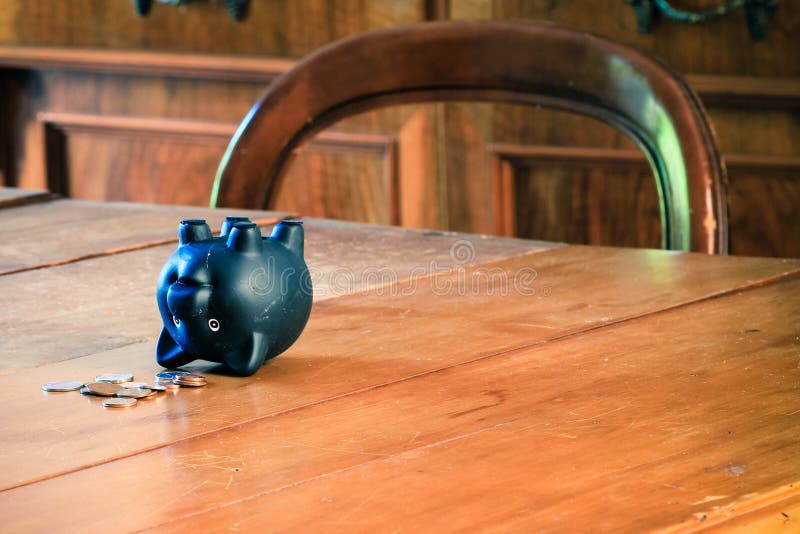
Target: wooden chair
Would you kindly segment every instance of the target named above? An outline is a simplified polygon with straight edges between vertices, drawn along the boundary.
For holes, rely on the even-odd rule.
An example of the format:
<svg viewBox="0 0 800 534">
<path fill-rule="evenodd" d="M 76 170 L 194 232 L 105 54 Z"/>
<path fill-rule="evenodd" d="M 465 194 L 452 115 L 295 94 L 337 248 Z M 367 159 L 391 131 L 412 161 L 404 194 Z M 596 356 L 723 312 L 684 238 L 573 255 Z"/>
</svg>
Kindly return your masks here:
<svg viewBox="0 0 800 534">
<path fill-rule="evenodd" d="M 664 248 L 719 253 L 727 253 L 727 205 L 725 168 L 717 149 L 715 137 L 699 99 L 680 76 L 648 53 L 598 36 L 541 23 L 516 21 L 450 22 L 427 23 L 359 35 L 330 44 L 304 58 L 295 67 L 274 81 L 241 123 L 222 159 L 213 189 L 211 205 L 250 208 L 268 208 L 283 168 L 294 148 L 312 134 L 346 116 L 381 106 L 426 101 L 491 101 L 538 105 L 588 115 L 619 129 L 635 140 L 644 152 L 657 179 L 661 205 Z"/>
</svg>

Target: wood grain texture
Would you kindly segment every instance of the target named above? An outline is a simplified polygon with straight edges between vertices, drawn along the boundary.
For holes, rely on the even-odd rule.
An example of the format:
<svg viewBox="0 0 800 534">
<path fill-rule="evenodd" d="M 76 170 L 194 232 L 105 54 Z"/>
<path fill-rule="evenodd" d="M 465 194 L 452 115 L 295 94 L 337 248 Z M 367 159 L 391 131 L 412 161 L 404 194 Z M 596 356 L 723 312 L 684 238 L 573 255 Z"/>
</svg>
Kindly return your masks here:
<svg viewBox="0 0 800 534">
<path fill-rule="evenodd" d="M 451 3 L 450 17 L 454 19 L 518 19 L 551 20 L 583 31 L 597 31 L 601 27 L 603 34 L 652 51 L 679 71 L 688 74 L 706 74 L 762 77 L 800 77 L 800 64 L 794 55 L 785 52 L 795 49 L 797 44 L 796 30 L 800 22 L 800 12 L 790 3 L 781 3 L 778 13 L 770 25 L 766 40 L 760 43 L 752 41 L 748 34 L 744 10 L 738 11 L 710 24 L 687 25 L 662 20 L 650 34 L 643 35 L 638 32 L 635 12 L 629 5 L 611 0 L 599 0 L 591 3 L 592 11 L 587 11 L 587 4 L 582 2 L 532 2 L 525 0 L 462 0 Z M 688 0 L 681 5 L 691 9 L 716 5 L 715 0 Z M 730 48 L 721 43 L 736 45 Z"/>
<path fill-rule="evenodd" d="M 425 4 L 420 0 L 399 4 L 390 0 L 378 0 L 366 3 L 356 0 L 332 1 L 300 0 L 282 0 L 267 2 L 251 2 L 247 18 L 241 22 L 231 20 L 222 2 L 197 2 L 180 8 L 155 4 L 149 17 L 136 17 L 132 2 L 99 2 L 95 0 L 76 0 L 68 5 L 50 0 L 36 0 L 24 2 L 10 2 L 0 17 L 0 44 L 107 48 L 114 50 L 168 50 L 178 52 L 200 52 L 206 54 L 256 55 L 279 57 L 298 57 L 335 39 L 375 29 L 425 20 Z"/>
<path fill-rule="evenodd" d="M 490 154 L 494 160 L 492 181 L 499 197 L 496 201 L 502 215 L 493 234 L 535 237 L 548 240 L 603 245 L 658 248 L 661 237 L 661 224 L 656 183 L 640 152 L 611 149 L 576 149 L 564 147 L 491 145 Z"/>
<path fill-rule="evenodd" d="M 93 373 L 119 369 L 144 378 L 159 370 L 153 359 L 154 341 L 117 343 L 116 349 L 106 350 L 96 342 L 135 334 L 152 341 L 160 326 L 152 296 L 136 285 L 134 253 L 103 258 L 104 263 L 126 256 L 125 280 L 101 294 L 84 289 L 72 297 L 70 310 L 51 304 L 59 313 L 46 318 L 25 307 L 36 295 L 17 295 L 14 324 L 5 316 L 0 322 L 9 334 L 2 339 L 5 370 L 0 385 L 5 405 L 0 451 L 5 468 L 0 475 L 0 487 L 14 486 L 115 459 L 190 437 L 426 373 L 605 326 L 726 293 L 800 270 L 800 262 L 667 253 L 662 251 L 564 247 L 470 267 L 445 270 L 430 277 L 417 277 L 392 285 L 381 284 L 367 292 L 317 302 L 302 338 L 284 355 L 272 361 L 247 382 L 215 372 L 215 366 L 199 364 L 196 368 L 212 373 L 209 388 L 180 396 L 177 402 L 146 403 L 99 426 L 88 400 L 79 396 L 43 396 L 37 387 L 58 377 L 90 378 Z M 54 269 L 40 284 L 16 282 L 31 292 L 59 285 L 59 272 L 74 266 L 84 266 L 80 283 L 105 288 L 97 278 L 107 274 L 89 261 Z M 29 364 L 57 341 L 60 355 L 31 368 Z M 24 274 L 1 277 L 0 282 L 7 283 Z M 40 459 L 36 462 L 20 461 L 31 454 Z M 19 324 L 19 317 L 32 317 L 28 324 Z M 92 321 L 81 320 L 85 313 Z"/>
<path fill-rule="evenodd" d="M 7 523 L 17 530 L 37 530 L 78 522 L 89 530 L 99 529 L 112 514 L 132 530 L 153 527 L 192 531 L 198 528 L 287 529 L 318 527 L 365 531 L 391 524 L 400 530 L 462 528 L 560 530 L 583 525 L 606 530 L 639 530 L 673 526 L 698 527 L 711 510 L 798 479 L 795 396 L 798 377 L 791 327 L 800 317 L 800 302 L 787 296 L 800 290 L 797 275 L 773 284 L 639 318 L 579 335 L 504 351 L 493 337 L 496 352 L 434 372 L 416 373 L 403 380 L 387 381 L 380 361 L 393 360 L 407 372 L 419 368 L 419 360 L 440 359 L 452 324 L 483 321 L 496 312 L 485 305 L 460 309 L 459 316 L 438 313 L 438 327 L 414 330 L 417 342 L 381 344 L 389 330 L 375 330 L 369 344 L 382 345 L 380 357 L 340 355 L 336 347 L 357 342 L 352 330 L 328 330 L 324 361 L 314 362 L 310 346 L 274 361 L 242 389 L 235 378 L 215 376 L 206 391 L 183 391 L 118 415 L 108 444 L 102 440 L 105 429 L 96 429 L 90 439 L 70 436 L 65 446 L 122 447 L 157 433 L 140 431 L 159 413 L 166 419 L 159 438 L 165 446 L 3 492 L 0 501 Z M 71 409 L 75 425 L 96 424 L 96 401 L 67 394 L 29 402 L 48 411 L 51 432 L 66 431 L 55 412 Z M 313 387 L 341 388 L 343 376 L 354 392 L 283 410 L 287 398 Z M 4 384 L 4 395 L 26 398 L 38 377 L 21 372 L 16 383 Z M 188 423 L 212 427 L 220 416 L 226 429 L 179 440 Z M 518 306 L 506 312 L 520 322 L 529 322 L 530 313 Z M 80 488 L 86 504 L 78 509 L 70 505 L 74 488 Z M 52 505 L 50 514 L 25 513 L 44 500 Z M 105 354 L 116 365 L 132 358 L 132 354 Z M 345 318 L 335 311 L 342 299 L 326 302 L 326 312 Z M 96 482 L 100 480 L 126 480 L 110 489 Z M 475 343 L 463 342 L 468 351 L 480 350 Z M 433 311 L 418 306 L 414 316 Z M 181 420 L 176 412 L 193 414 Z"/>
<path fill-rule="evenodd" d="M 206 208 L 157 206 L 120 203 L 97 203 L 67 200 L 56 200 L 44 205 L 24 206 L 0 211 L 0 224 L 7 234 L 0 245 L 0 275 L 76 261 L 81 259 L 177 242 L 177 225 L 183 218 L 206 218 L 213 229 L 218 230 L 227 215 L 248 216 L 262 224 L 269 225 L 293 214 L 287 213 L 239 210 L 217 211 Z"/>
<path fill-rule="evenodd" d="M 226 146 L 236 127 L 235 122 L 132 117 L 123 115 L 102 115 L 78 113 L 49 112 L 39 114 L 37 118 L 43 129 L 46 181 L 49 190 L 77 199 L 124 201 L 187 205 L 207 205 L 211 189 L 211 180 Z M 400 224 L 397 143 L 395 136 L 372 133 L 350 133 L 344 124 L 343 131 L 322 133 L 297 151 L 290 169 L 289 185 L 278 192 L 275 204 L 282 206 L 282 210 L 314 216 L 384 224 Z M 379 123 L 382 129 L 402 114 L 384 113 Z M 405 144 L 404 151 L 419 140 L 411 139 Z M 364 125 L 366 117 L 361 117 L 352 122 Z"/>
<path fill-rule="evenodd" d="M 462 529 L 559 531 L 583 526 L 591 529 L 640 531 L 675 526 L 698 530 L 710 511 L 737 499 L 800 480 L 800 469 L 796 467 L 798 419 L 794 392 L 800 379 L 791 332 L 800 315 L 798 301 L 784 297 L 800 290 L 800 282 L 794 281 L 705 303 L 693 312 L 691 307 L 531 350 L 519 351 L 453 370 L 448 376 L 425 376 L 413 388 L 404 383 L 336 407 L 340 413 L 350 408 L 367 420 L 359 433 L 349 432 L 343 446 L 363 452 L 357 466 L 335 469 L 292 484 L 271 486 L 266 480 L 253 481 L 252 498 L 231 500 L 231 506 L 218 507 L 216 499 L 225 495 L 209 484 L 209 512 L 182 520 L 170 518 L 169 527 L 181 531 L 233 524 L 244 530 L 269 524 L 271 528 L 290 530 L 318 524 L 366 531 L 389 523 L 399 530 L 455 530 Z M 319 445 L 308 433 L 298 444 L 291 436 L 286 444 L 276 428 L 266 443 L 281 444 L 302 455 L 315 446 L 336 447 L 332 440 Z M 433 414 L 442 421 L 433 428 L 455 427 L 454 431 L 430 433 L 423 422 Z M 206 478 L 220 487 L 223 474 Z M 371 426 L 395 417 L 399 421 L 375 428 Z M 702 313 L 707 321 L 697 322 L 692 313 Z M 764 312 L 756 318 L 750 312 L 755 308 Z M 296 413 L 286 419 L 301 419 L 305 414 Z"/>
<path fill-rule="evenodd" d="M 332 132 L 325 136 L 319 136 L 305 147 L 299 148 L 289 169 L 286 186 L 276 193 L 275 203 L 308 216 L 383 224 L 400 224 L 397 167 L 397 140 L 392 136 L 363 134 L 359 135 Z"/>
<path fill-rule="evenodd" d="M 490 171 L 497 216 L 488 232 L 499 235 L 514 235 L 545 240 L 605 245 L 658 247 L 660 224 L 655 185 L 640 151 L 614 148 L 583 148 L 495 143 L 486 148 L 493 164 Z M 735 155 L 727 159 L 731 213 L 731 253 L 740 255 L 800 257 L 800 213 L 795 208 L 800 200 L 800 157 Z M 469 169 L 471 179 L 485 182 L 486 168 L 473 165 Z"/>
</svg>

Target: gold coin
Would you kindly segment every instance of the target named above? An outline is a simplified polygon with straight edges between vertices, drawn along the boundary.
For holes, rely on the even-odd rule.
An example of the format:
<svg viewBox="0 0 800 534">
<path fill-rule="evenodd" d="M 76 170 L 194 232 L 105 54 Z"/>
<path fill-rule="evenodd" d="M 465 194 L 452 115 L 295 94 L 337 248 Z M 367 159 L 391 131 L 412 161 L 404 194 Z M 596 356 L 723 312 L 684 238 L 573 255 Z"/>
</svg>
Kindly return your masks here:
<svg viewBox="0 0 800 534">
<path fill-rule="evenodd" d="M 207 385 L 207 382 L 203 381 L 202 382 L 192 381 L 183 381 L 175 379 L 175 384 L 177 384 L 184 387 L 202 387 Z"/>
<path fill-rule="evenodd" d="M 166 391 L 174 391 L 179 390 L 181 386 L 178 384 L 170 382 L 169 384 L 165 384 L 164 386 Z"/>
<path fill-rule="evenodd" d="M 137 400 L 134 398 L 110 398 L 103 401 L 103 406 L 107 408 L 124 408 L 131 407 L 137 404 Z"/>
<path fill-rule="evenodd" d="M 197 382 L 205 382 L 206 380 L 205 376 L 201 375 L 179 375 L 174 378 L 173 381 Z"/>
<path fill-rule="evenodd" d="M 119 390 L 123 389 L 119 385 L 105 382 L 95 382 L 86 384 L 86 388 L 89 394 L 100 396 L 113 397 Z"/>
</svg>

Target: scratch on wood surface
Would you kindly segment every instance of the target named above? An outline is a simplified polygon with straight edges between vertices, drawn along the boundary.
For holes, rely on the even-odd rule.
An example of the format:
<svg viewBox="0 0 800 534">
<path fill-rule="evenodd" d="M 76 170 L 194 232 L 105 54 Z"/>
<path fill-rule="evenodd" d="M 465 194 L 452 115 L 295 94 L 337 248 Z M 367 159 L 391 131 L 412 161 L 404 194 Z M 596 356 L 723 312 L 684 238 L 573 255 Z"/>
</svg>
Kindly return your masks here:
<svg viewBox="0 0 800 534">
<path fill-rule="evenodd" d="M 208 480 L 204 480 L 204 481 L 197 484 L 185 492 L 168 501 L 161 506 L 151 511 L 148 515 L 154 515 L 171 506 L 175 503 L 180 501 L 190 494 L 196 491 L 210 482 Z"/>
<path fill-rule="evenodd" d="M 339 448 L 325 447 L 310 444 L 288 441 L 284 440 L 284 444 L 288 446 L 309 448 L 327 452 L 337 452 L 349 454 L 356 454 L 365 455 L 383 458 L 391 455 L 383 453 L 374 453 L 370 452 Z"/>
<path fill-rule="evenodd" d="M 589 421 L 597 419 L 611 414 L 622 410 L 627 408 L 631 405 L 626 403 L 626 405 L 618 407 L 600 414 L 592 416 L 586 418 L 571 420 L 567 420 L 566 423 L 576 423 Z"/>
<path fill-rule="evenodd" d="M 519 322 L 511 322 L 510 325 L 512 326 L 516 326 L 529 327 L 546 329 L 553 330 L 560 327 L 553 325 L 541 324 L 537 323 Z"/>
<path fill-rule="evenodd" d="M 239 471 L 244 467 L 245 463 L 241 457 L 225 456 L 220 456 L 214 455 L 207 451 L 202 451 L 195 453 L 175 456 L 178 468 L 187 468 L 191 469 L 208 468 L 218 469 L 228 471 Z"/>
<path fill-rule="evenodd" d="M 466 439 L 490 431 L 502 428 L 516 422 L 522 418 L 516 418 L 509 421 L 500 423 L 434 442 L 400 453 L 387 454 L 382 457 L 351 465 L 316 475 L 281 486 L 227 502 L 219 502 L 207 508 L 180 516 L 159 524 L 160 527 L 169 524 L 205 513 L 245 502 L 251 502 L 262 497 L 293 489 L 320 480 L 330 479 L 343 473 L 362 468 L 375 462 L 391 461 L 393 458 L 406 460 L 419 451 L 428 450 L 449 443 Z M 180 499 L 208 482 L 206 481 L 163 506 L 159 510 Z"/>
<path fill-rule="evenodd" d="M 715 496 L 708 496 L 701 500 L 694 502 L 690 503 L 693 505 L 698 505 L 720 500 L 729 497 L 726 495 L 719 495 Z"/>
</svg>

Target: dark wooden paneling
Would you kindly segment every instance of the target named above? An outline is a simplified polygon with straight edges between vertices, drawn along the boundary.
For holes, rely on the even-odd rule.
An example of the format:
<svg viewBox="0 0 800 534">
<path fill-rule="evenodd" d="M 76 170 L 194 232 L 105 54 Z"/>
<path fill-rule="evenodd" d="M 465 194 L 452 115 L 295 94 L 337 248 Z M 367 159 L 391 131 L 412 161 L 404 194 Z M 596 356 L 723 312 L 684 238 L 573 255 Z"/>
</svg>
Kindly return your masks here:
<svg viewBox="0 0 800 534">
<path fill-rule="evenodd" d="M 213 181 L 213 173 L 234 130 L 234 124 L 154 119 L 50 113 L 38 117 L 44 128 L 46 176 L 50 190 L 66 196 L 90 200 L 117 200 L 194 205 L 207 204 Z"/>
<path fill-rule="evenodd" d="M 547 240 L 591 244 L 659 248 L 661 232 L 659 205 L 655 181 L 643 157 L 637 151 L 494 145 L 492 149 L 496 202 L 495 233 Z"/>
<path fill-rule="evenodd" d="M 364 134 L 331 133 L 315 140 L 308 149 L 301 150 L 302 155 L 291 164 L 276 197 L 274 204 L 305 215 L 386 224 L 400 224 L 397 173 L 397 143 L 395 137 Z"/>
<path fill-rule="evenodd" d="M 783 0 L 763 42 L 755 42 L 749 37 L 743 8 L 708 24 L 689 25 L 662 20 L 649 35 L 638 34 L 635 12 L 627 2 L 614 0 L 573 1 L 569 2 L 518 0 L 461 0 L 451 2 L 450 17 L 456 19 L 523 19 L 550 20 L 566 26 L 597 33 L 651 50 L 664 59 L 674 68 L 683 74 L 707 74 L 740 76 L 795 77 L 800 75 L 800 64 L 794 51 L 798 49 L 798 29 L 800 25 L 800 11 L 792 0 Z M 720 4 L 719 0 L 682 0 L 671 3 L 686 9 L 694 9 Z"/>
<path fill-rule="evenodd" d="M 492 145 L 489 150 L 494 159 L 492 167 L 495 212 L 494 233 L 546 240 L 593 244 L 659 248 L 660 224 L 655 182 L 643 155 L 636 151 L 613 149 L 591 149 L 502 145 Z M 731 253 L 756 256 L 782 255 L 800 258 L 800 158 L 733 156 L 727 162 L 730 180 L 731 228 Z"/>
<path fill-rule="evenodd" d="M 800 257 L 800 158 L 732 157 L 728 161 L 730 180 L 729 194 L 731 211 L 731 253 L 755 256 L 777 256 Z"/>
<path fill-rule="evenodd" d="M 223 2 L 193 2 L 181 8 L 155 3 L 148 18 L 136 17 L 132 1 L 80 0 L 27 0 L 6 2 L 0 20 L 0 43 L 32 45 L 161 50 L 208 53 L 246 54 L 287 57 L 299 57 L 333 40 L 367 31 L 425 20 L 427 3 L 422 0 L 398 2 L 391 0 L 255 0 L 251 2 L 248 17 L 242 22 L 231 21 Z"/>
</svg>

